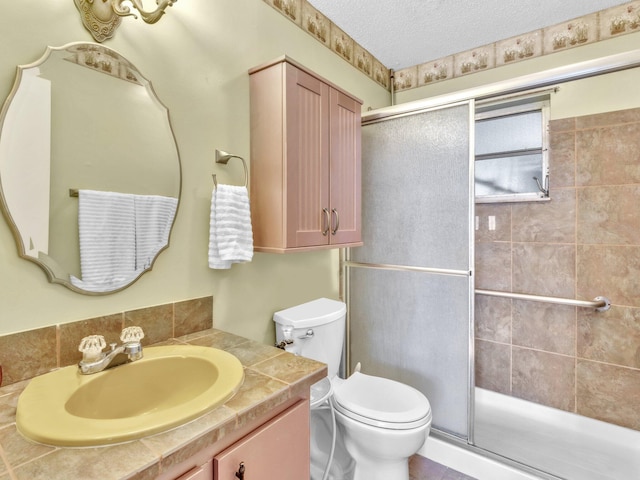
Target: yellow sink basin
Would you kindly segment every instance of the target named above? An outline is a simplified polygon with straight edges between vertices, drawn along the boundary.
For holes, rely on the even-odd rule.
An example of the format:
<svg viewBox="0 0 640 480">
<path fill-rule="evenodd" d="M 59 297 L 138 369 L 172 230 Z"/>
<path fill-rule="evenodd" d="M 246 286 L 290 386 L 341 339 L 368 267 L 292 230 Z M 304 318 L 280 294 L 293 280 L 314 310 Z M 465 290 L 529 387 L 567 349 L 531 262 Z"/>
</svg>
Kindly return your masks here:
<svg viewBox="0 0 640 480">
<path fill-rule="evenodd" d="M 16 428 L 25 437 L 40 443 L 61 446 L 91 446 L 111 444 L 137 439 L 181 425 L 202 415 L 227 401 L 238 391 L 244 379 L 243 367 L 236 357 L 219 349 L 184 345 L 145 347 L 143 359 L 90 375 L 81 375 L 77 366 L 69 366 L 35 378 L 29 383 L 19 398 L 16 415 Z"/>
</svg>

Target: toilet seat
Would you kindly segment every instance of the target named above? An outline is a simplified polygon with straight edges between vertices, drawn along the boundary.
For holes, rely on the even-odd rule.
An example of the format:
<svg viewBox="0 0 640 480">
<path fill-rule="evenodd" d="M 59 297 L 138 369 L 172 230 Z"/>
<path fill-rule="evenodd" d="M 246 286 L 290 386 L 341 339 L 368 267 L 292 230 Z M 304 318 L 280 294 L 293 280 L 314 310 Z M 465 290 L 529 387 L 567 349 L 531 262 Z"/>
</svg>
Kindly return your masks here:
<svg viewBox="0 0 640 480">
<path fill-rule="evenodd" d="M 345 380 L 335 379 L 334 392 L 335 407 L 337 411 L 348 417 L 360 422 L 376 427 L 399 430 L 411 429 L 423 426 L 431 421 L 431 409 L 427 398 L 415 388 L 389 379 L 368 375 L 357 372 Z"/>
</svg>

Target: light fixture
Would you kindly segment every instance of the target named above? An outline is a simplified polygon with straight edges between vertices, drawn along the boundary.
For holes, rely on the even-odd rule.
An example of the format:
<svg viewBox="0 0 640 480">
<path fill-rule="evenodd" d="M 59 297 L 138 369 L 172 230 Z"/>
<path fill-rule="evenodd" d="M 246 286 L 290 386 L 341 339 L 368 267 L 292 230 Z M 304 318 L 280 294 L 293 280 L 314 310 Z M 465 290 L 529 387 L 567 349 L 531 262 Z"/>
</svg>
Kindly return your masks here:
<svg viewBox="0 0 640 480">
<path fill-rule="evenodd" d="M 152 11 L 145 11 L 141 0 L 74 0 L 76 6 L 80 12 L 83 24 L 97 42 L 101 42 L 113 36 L 116 28 L 118 27 L 123 16 L 132 16 L 137 19 L 136 13 L 132 12 L 130 6 L 132 6 L 146 23 L 152 24 L 157 22 L 165 12 L 165 10 L 178 0 L 156 0 L 157 8 Z"/>
</svg>

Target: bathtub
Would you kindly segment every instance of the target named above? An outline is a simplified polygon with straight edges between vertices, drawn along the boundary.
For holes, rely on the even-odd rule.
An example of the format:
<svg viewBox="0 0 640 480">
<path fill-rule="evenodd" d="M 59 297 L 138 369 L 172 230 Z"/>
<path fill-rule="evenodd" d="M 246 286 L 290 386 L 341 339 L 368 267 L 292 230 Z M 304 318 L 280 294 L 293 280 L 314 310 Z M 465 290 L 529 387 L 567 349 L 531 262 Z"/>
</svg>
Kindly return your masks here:
<svg viewBox="0 0 640 480">
<path fill-rule="evenodd" d="M 532 480 L 554 478 L 573 480 L 628 480 L 640 478 L 640 432 L 478 388 L 476 388 L 475 421 L 475 447 L 465 447 L 432 435 L 418 453 L 439 463 L 481 480 Z M 502 462 L 496 454 L 505 457 L 514 462 Z M 524 465 L 523 469 L 518 468 L 518 463 Z"/>
</svg>

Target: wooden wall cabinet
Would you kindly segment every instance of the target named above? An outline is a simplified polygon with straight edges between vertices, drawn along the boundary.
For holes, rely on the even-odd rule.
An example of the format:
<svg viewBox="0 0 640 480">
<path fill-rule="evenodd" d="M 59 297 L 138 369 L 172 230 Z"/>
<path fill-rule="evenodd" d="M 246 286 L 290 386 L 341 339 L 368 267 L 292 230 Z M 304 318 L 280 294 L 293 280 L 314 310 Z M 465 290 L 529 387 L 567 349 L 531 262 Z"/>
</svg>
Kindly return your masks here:
<svg viewBox="0 0 640 480">
<path fill-rule="evenodd" d="M 361 234 L 361 101 L 287 57 L 282 58 L 250 70 L 251 110 L 251 205 L 255 251 L 280 253 L 362 245 Z"/>
</svg>

